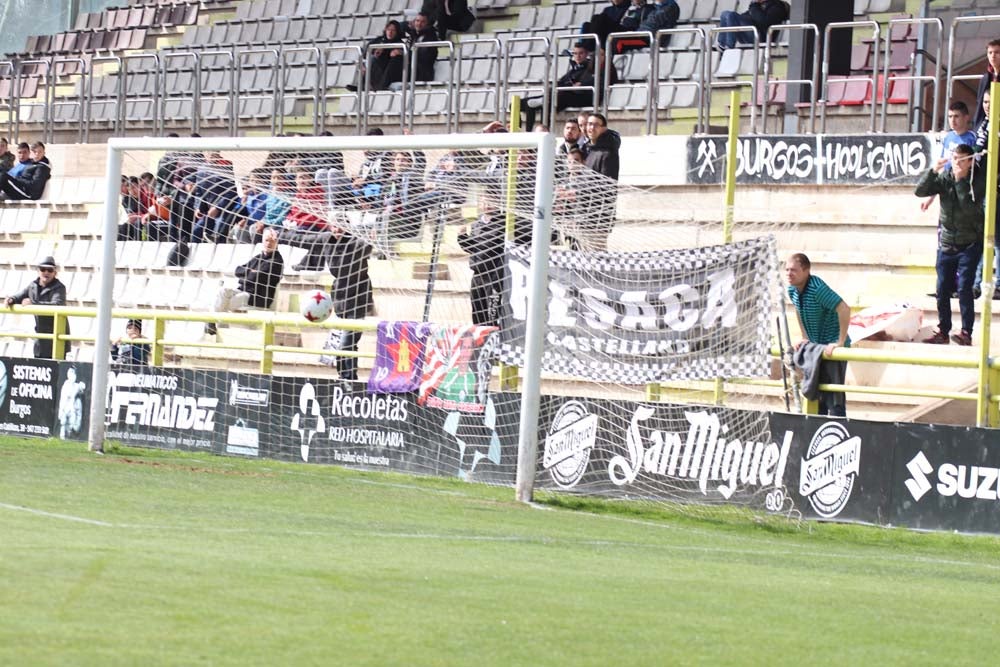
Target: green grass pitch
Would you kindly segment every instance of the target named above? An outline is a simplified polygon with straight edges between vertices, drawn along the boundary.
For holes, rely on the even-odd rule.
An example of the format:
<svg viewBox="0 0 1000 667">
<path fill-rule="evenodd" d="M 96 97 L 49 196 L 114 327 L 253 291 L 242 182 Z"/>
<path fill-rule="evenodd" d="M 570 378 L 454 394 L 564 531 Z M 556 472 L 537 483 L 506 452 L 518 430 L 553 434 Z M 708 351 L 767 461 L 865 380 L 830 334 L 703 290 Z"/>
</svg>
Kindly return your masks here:
<svg viewBox="0 0 1000 667">
<path fill-rule="evenodd" d="M 595 665 L 996 665 L 1000 634 L 1000 539 L 829 525 L 760 524 L 744 520 L 696 521 L 667 511 L 550 500 L 535 508 L 516 503 L 511 489 L 322 467 L 119 448 L 104 456 L 89 454 L 81 444 L 0 438 L 0 665 Z"/>
</svg>

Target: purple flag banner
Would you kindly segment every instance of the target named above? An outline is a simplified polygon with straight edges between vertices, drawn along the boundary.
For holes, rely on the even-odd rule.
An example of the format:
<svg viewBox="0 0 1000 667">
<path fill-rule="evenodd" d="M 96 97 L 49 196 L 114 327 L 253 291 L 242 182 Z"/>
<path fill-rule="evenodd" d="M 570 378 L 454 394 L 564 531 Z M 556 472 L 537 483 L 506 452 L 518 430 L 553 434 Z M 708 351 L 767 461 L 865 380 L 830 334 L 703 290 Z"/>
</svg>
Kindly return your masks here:
<svg viewBox="0 0 1000 667">
<path fill-rule="evenodd" d="M 416 391 L 420 386 L 422 375 L 424 351 L 427 338 L 433 326 L 426 323 L 403 321 L 384 321 L 378 323 L 375 361 L 368 382 L 367 389 L 369 393 L 403 393 Z"/>
</svg>

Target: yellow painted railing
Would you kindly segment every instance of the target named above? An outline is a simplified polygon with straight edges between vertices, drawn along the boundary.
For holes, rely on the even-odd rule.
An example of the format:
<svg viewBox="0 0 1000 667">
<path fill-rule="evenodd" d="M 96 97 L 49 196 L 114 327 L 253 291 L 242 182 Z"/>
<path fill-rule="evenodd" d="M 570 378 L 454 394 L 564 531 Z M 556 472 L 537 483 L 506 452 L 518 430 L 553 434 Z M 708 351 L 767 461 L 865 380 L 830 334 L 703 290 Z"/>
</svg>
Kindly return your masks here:
<svg viewBox="0 0 1000 667">
<path fill-rule="evenodd" d="M 142 319 L 145 332 L 151 332 L 152 336 L 135 339 L 137 343 L 150 344 L 150 365 L 163 366 L 164 349 L 168 347 L 196 347 L 210 349 L 256 351 L 260 353 L 260 373 L 270 374 L 273 366 L 273 355 L 277 352 L 350 357 L 374 357 L 371 354 L 314 348 L 274 345 L 275 333 L 277 327 L 350 330 L 355 331 L 375 331 L 376 324 L 360 320 L 344 320 L 335 318 L 319 323 L 311 323 L 298 314 L 263 311 L 252 311 L 244 313 L 191 312 L 149 309 L 112 309 L 112 319 Z M 92 307 L 61 307 L 38 305 L 23 306 L 17 305 L 8 312 L 27 315 L 49 315 L 54 317 L 54 332 L 49 334 L 18 331 L 0 331 L 0 337 L 30 339 L 54 340 L 53 358 L 63 358 L 66 342 L 93 342 L 95 337 L 66 334 L 67 318 L 97 318 L 97 309 Z M 232 342 L 214 342 L 186 339 L 170 339 L 165 336 L 165 324 L 169 321 L 220 323 L 260 327 L 260 343 Z"/>
</svg>

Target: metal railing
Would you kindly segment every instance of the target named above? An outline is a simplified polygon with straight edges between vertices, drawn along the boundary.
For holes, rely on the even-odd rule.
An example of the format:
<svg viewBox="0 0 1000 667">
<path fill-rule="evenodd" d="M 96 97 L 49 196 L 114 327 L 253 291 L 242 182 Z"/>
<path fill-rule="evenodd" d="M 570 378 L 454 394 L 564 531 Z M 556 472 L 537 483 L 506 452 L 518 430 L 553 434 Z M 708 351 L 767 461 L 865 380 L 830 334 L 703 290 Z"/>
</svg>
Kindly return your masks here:
<svg viewBox="0 0 1000 667">
<path fill-rule="evenodd" d="M 313 120 L 312 131 L 314 135 L 319 134 L 320 83 L 319 70 L 323 61 L 318 47 L 309 46 L 282 49 L 280 53 L 275 49 L 271 49 L 275 57 L 280 62 L 280 67 L 276 73 L 274 107 L 272 118 L 272 134 L 276 133 L 274 119 L 277 118 L 277 133 L 284 133 L 285 123 L 284 102 L 289 97 L 295 101 L 304 99 L 313 101 Z M 288 81 L 288 74 L 290 70 L 289 57 L 299 53 L 312 55 L 317 68 L 312 91 L 308 93 L 296 93 L 289 96 L 287 89 Z"/>
<path fill-rule="evenodd" d="M 960 28 L 965 25 L 975 23 L 1000 23 L 1000 15 L 991 15 L 989 16 L 961 16 L 953 19 L 949 31 L 948 55 L 946 72 L 947 80 L 945 102 L 950 102 L 953 98 L 954 83 L 958 81 L 973 80 L 977 81 L 982 78 L 982 74 L 968 75 L 955 75 L 955 55 L 956 35 Z M 975 108 L 971 110 L 973 118 L 978 112 Z M 935 125 L 934 130 L 938 129 Z"/>
<path fill-rule="evenodd" d="M 751 90 L 750 119 L 749 129 L 751 133 L 755 133 L 757 129 L 756 105 L 759 73 L 761 63 L 759 35 L 754 27 L 740 26 L 724 27 L 712 26 L 707 30 L 708 40 L 708 47 L 709 51 L 716 35 L 727 33 L 750 33 L 752 37 L 752 51 L 754 63 L 754 73 L 749 82 L 737 79 L 738 69 L 732 80 L 715 82 L 716 69 L 713 65 L 711 57 L 707 53 L 704 59 L 704 68 L 703 79 L 706 83 L 708 93 L 704 98 L 706 107 L 705 112 L 707 118 L 711 118 L 712 91 L 716 87 L 728 88 L 749 86 Z M 735 51 L 741 54 L 741 60 L 743 49 L 732 49 L 723 52 L 719 63 L 728 51 Z"/>
<path fill-rule="evenodd" d="M 405 122 L 409 74 L 408 69 L 405 65 L 409 60 L 409 44 L 405 42 L 390 43 L 368 44 L 365 50 L 365 68 L 363 85 L 359 90 L 360 109 L 362 116 L 362 131 L 366 132 L 368 128 L 368 118 L 370 110 L 370 105 L 371 83 L 371 67 L 372 61 L 371 54 L 378 51 L 398 49 L 402 51 L 401 57 L 404 64 L 402 71 L 401 87 L 399 91 L 399 125 L 401 133 L 407 128 Z"/>
<path fill-rule="evenodd" d="M 116 107 L 124 106 L 124 95 L 123 82 L 121 77 L 122 61 L 119 56 L 96 56 L 91 59 L 90 68 L 87 74 L 85 89 L 86 103 L 84 113 L 83 142 L 90 142 L 90 131 L 93 120 L 94 82 L 97 70 L 96 66 L 104 63 L 116 65 L 116 72 L 118 79 L 116 90 Z M 111 124 L 113 136 L 117 136 L 119 129 L 117 114 Z"/>
<path fill-rule="evenodd" d="M 830 37 L 833 30 L 840 30 L 867 27 L 872 28 L 873 51 L 872 74 L 869 78 L 862 75 L 839 78 L 835 81 L 846 83 L 857 80 L 867 82 L 871 94 L 870 107 L 871 105 L 869 132 L 873 133 L 876 127 L 877 97 L 877 81 L 879 54 L 880 50 L 878 46 L 880 42 L 881 28 L 877 21 L 857 21 L 855 22 L 834 22 L 827 25 L 824 31 L 824 40 L 822 64 L 821 115 L 820 132 L 825 134 L 830 81 L 829 71 L 830 57 Z"/>
<path fill-rule="evenodd" d="M 412 74 L 410 80 L 410 89 L 407 127 L 412 132 L 416 111 L 415 107 L 417 96 L 416 87 L 418 83 L 422 84 L 422 89 L 428 96 L 437 95 L 445 95 L 445 133 L 451 133 L 457 131 L 457 127 L 453 127 L 453 98 L 456 87 L 457 75 L 455 63 L 455 44 L 449 40 L 442 41 L 418 42 L 412 45 L 411 51 L 410 70 Z M 416 78 L 420 50 L 432 48 L 438 50 L 444 47 L 448 51 L 449 77 L 444 86 L 432 85 L 439 82 L 418 82 Z M 438 57 L 435 62 L 442 62 Z"/>
<path fill-rule="evenodd" d="M 830 23 L 821 36 L 814 23 L 771 26 L 763 45 L 755 30 L 745 27 L 677 28 L 658 32 L 650 41 L 649 88 L 645 106 L 629 105 L 643 114 L 647 133 L 658 131 L 661 91 L 666 87 L 688 86 L 697 89 L 697 131 L 704 131 L 712 111 L 712 91 L 717 88 L 750 87 L 753 104 L 749 104 L 749 130 L 767 132 L 767 98 L 773 85 L 797 84 L 810 87 L 809 132 L 816 132 L 816 104 L 820 105 L 820 132 L 825 132 L 831 87 L 862 80 L 871 94 L 859 101 L 870 104 L 869 132 L 886 131 L 890 109 L 889 93 L 894 82 L 913 81 L 907 114 L 919 111 L 923 102 L 914 103 L 913 91 L 931 89 L 930 123 L 934 130 L 941 123 L 940 101 L 951 99 L 957 81 L 978 80 L 981 74 L 957 75 L 955 58 L 959 32 L 968 24 L 1000 22 L 1000 15 L 956 17 L 948 33 L 947 64 L 942 66 L 943 26 L 938 18 L 891 19 L 884 30 L 876 20 Z M 508 107 L 500 102 L 514 92 L 538 92 L 543 96 L 542 121 L 551 124 L 558 98 L 559 46 L 569 41 L 597 41 L 596 35 L 575 35 L 513 37 L 504 44 L 497 37 L 423 44 L 319 45 L 211 50 L 196 48 L 120 56 L 97 56 L 88 60 L 55 57 L 0 61 L 0 73 L 12 78 L 7 108 L 8 134 L 16 135 L 26 108 L 42 110 L 32 119 L 41 123 L 43 138 L 51 140 L 56 107 L 74 104 L 57 98 L 55 63 L 76 62 L 79 75 L 86 81 L 83 101 L 79 102 L 82 127 L 77 140 L 89 141 L 93 115 L 93 79 L 102 70 L 94 65 L 116 63 L 125 80 L 131 76 L 129 62 L 152 60 L 157 70 L 150 108 L 154 133 L 162 133 L 166 128 L 168 106 L 178 101 L 191 104 L 191 113 L 172 114 L 171 124 L 190 119 L 191 132 L 199 132 L 205 113 L 201 103 L 205 93 L 201 76 L 209 61 L 229 75 L 223 90 L 205 99 L 226 99 L 232 113 L 214 115 L 225 123 L 230 136 L 240 132 L 240 88 L 238 78 L 250 56 L 268 54 L 271 64 L 253 64 L 258 69 L 271 68 L 275 73 L 273 133 L 283 130 L 287 75 L 293 57 L 308 52 L 321 72 L 312 90 L 293 93 L 294 100 L 312 100 L 314 107 L 313 132 L 325 131 L 331 99 L 357 95 L 356 130 L 367 129 L 370 112 L 370 74 L 359 79 L 360 94 L 330 92 L 329 68 L 356 67 L 374 53 L 385 48 L 400 48 L 408 65 L 403 67 L 402 84 L 390 106 L 394 111 L 398 101 L 400 129 L 413 129 L 414 67 L 418 49 L 447 49 L 453 72 L 443 86 L 445 124 L 449 131 L 461 124 L 463 93 L 474 89 L 463 88 L 460 73 L 471 48 L 486 43 L 491 45 L 485 57 L 494 59 L 498 79 L 491 111 L 501 120 Z M 932 73 L 892 73 L 892 28 L 909 24 L 937 31 L 936 53 L 923 54 L 933 65 Z M 834 79 L 830 75 L 830 35 L 833 30 L 864 30 L 873 42 L 871 73 Z M 812 79 L 773 78 L 775 55 L 774 38 L 780 31 L 812 32 Z M 748 33 L 752 38 L 754 72 L 721 79 L 712 60 L 714 40 L 723 33 Z M 696 34 L 697 69 L 690 77 L 672 79 L 662 71 L 660 39 L 685 33 Z M 519 56 L 514 47 L 522 42 L 537 42 L 545 50 L 530 55 L 544 58 L 544 84 L 523 84 L 510 78 L 512 61 Z M 147 89 L 135 96 L 126 80 L 116 101 L 117 108 L 108 121 L 113 135 L 126 132 L 126 103 L 150 94 Z M 607 113 L 610 94 L 608 76 L 612 62 L 609 57 L 602 66 L 603 78 L 594 93 L 601 101 L 598 108 Z M 21 100 L 20 83 L 28 76 L 41 78 L 39 101 Z M 166 85 L 182 60 L 188 73 L 197 72 L 189 87 L 178 88 Z M 613 33 L 598 51 L 630 36 L 650 39 L 649 33 Z M 358 55 L 351 63 L 332 57 L 339 51 Z M 762 76 L 765 94 L 762 102 L 756 93 Z"/>
<path fill-rule="evenodd" d="M 931 131 L 936 131 L 938 127 L 939 109 L 940 69 L 941 65 L 943 26 L 942 21 L 938 18 L 896 18 L 889 21 L 885 45 L 883 82 L 882 105 L 881 113 L 880 132 L 886 132 L 889 100 L 893 81 L 929 82 L 933 85 Z M 934 74 L 930 75 L 913 74 L 907 75 L 891 74 L 890 70 L 891 64 L 892 34 L 895 25 L 922 25 L 935 27 L 937 31 L 937 51 L 933 58 Z M 908 119 L 915 109 L 914 98 L 919 95 L 921 86 L 917 85 L 911 87 L 908 105 Z"/>
<path fill-rule="evenodd" d="M 819 81 L 819 69 L 820 35 L 818 26 L 811 23 L 806 24 L 792 24 L 771 26 L 768 30 L 764 56 L 763 87 L 763 94 L 760 101 L 762 121 L 762 133 L 767 134 L 768 107 L 771 84 L 788 86 L 790 84 L 809 85 L 810 96 L 809 123 L 810 133 L 815 133 L 815 120 Z M 812 44 L 813 62 L 812 75 L 810 79 L 771 79 L 770 75 L 773 70 L 773 45 L 780 32 L 812 32 Z"/>
<path fill-rule="evenodd" d="M 58 57 L 53 60 L 53 71 L 60 72 L 60 65 L 75 63 L 76 68 L 62 76 L 69 77 L 78 77 L 79 93 L 76 98 L 70 97 L 58 98 L 55 94 L 56 76 L 49 77 L 46 84 L 49 89 L 49 98 L 51 106 L 50 115 L 51 120 L 48 132 L 45 136 L 45 141 L 51 141 L 54 135 L 54 128 L 59 116 L 57 110 L 64 107 L 76 107 L 77 142 L 82 144 L 83 136 L 83 118 L 85 109 L 84 92 L 84 86 L 87 70 L 85 61 L 81 58 L 73 57 Z"/>
<path fill-rule="evenodd" d="M 550 106 L 550 90 L 556 90 L 550 87 L 550 82 L 552 59 L 550 55 L 553 45 L 559 43 L 560 37 L 556 37 L 555 42 L 544 36 L 533 36 L 529 37 L 511 37 L 504 43 L 503 64 L 504 64 L 501 91 L 504 102 L 501 106 L 502 114 L 501 121 L 506 120 L 506 112 L 509 107 L 512 94 L 518 94 L 522 99 L 522 110 L 527 100 L 524 93 L 537 92 L 541 94 L 542 102 L 541 108 L 542 112 L 540 122 L 546 125 L 551 125 L 556 113 L 555 105 Z M 514 83 L 510 82 L 511 63 L 512 57 L 531 58 L 540 56 L 544 58 L 545 66 L 541 84 Z M 543 46 L 540 54 L 529 53 L 518 56 L 513 53 L 512 44 L 532 44 L 537 42 Z M 556 97 L 558 93 L 552 92 L 551 97 Z M 524 128 L 529 132 L 533 128 Z"/>
<path fill-rule="evenodd" d="M 704 114 L 704 90 L 701 77 L 696 77 L 691 80 L 677 80 L 665 79 L 661 76 L 660 69 L 661 58 L 667 51 L 660 48 L 664 37 L 671 37 L 675 35 L 692 34 L 697 38 L 698 45 L 694 72 L 704 73 L 706 56 L 710 48 L 706 32 L 703 28 L 696 28 L 677 28 L 660 30 L 656 34 L 656 43 L 651 48 L 652 70 L 651 74 L 652 88 L 649 95 L 649 100 L 651 108 L 652 124 L 650 133 L 655 135 L 658 131 L 659 113 L 660 109 L 659 100 L 659 92 L 661 87 L 665 86 L 673 88 L 680 87 L 694 87 L 696 92 L 697 118 L 695 130 L 698 134 L 707 131 L 707 125 Z"/>
<path fill-rule="evenodd" d="M 358 67 L 364 62 L 364 53 L 359 45 L 335 45 L 323 48 L 321 52 L 322 62 L 322 67 L 320 75 L 320 85 L 322 92 L 320 103 L 318 128 L 321 133 L 325 131 L 327 118 L 329 113 L 329 99 L 340 100 L 346 98 L 354 98 L 356 102 L 355 109 L 355 134 L 361 134 L 362 120 L 360 109 L 360 96 L 359 92 L 336 93 L 330 94 L 329 69 L 332 64 L 336 63 L 338 73 L 344 67 L 351 66 L 356 73 Z M 352 64 L 340 59 L 331 59 L 330 55 L 338 52 L 352 53 L 355 57 Z"/>
<path fill-rule="evenodd" d="M 270 96 L 273 111 L 270 122 L 271 134 L 275 135 L 279 131 L 278 117 L 282 107 L 284 91 L 283 64 L 278 48 L 255 48 L 240 50 L 236 55 L 236 70 L 242 74 L 247 68 L 249 60 L 254 59 L 258 56 L 270 56 L 273 63 L 271 71 L 272 89 Z M 237 115 L 236 124 L 237 135 L 239 132 L 239 115 Z M 269 99 L 265 96 L 258 95 L 258 99 Z M 318 92 L 318 71 L 317 73 L 317 96 Z M 281 120 L 281 127 L 283 127 L 283 114 Z M 241 92 L 240 99 L 245 99 Z"/>
<path fill-rule="evenodd" d="M 345 320 L 333 318 L 324 322 L 309 323 L 300 314 L 257 311 L 241 313 L 187 312 L 153 309 L 115 309 L 111 310 L 113 319 L 143 319 L 145 330 L 152 333 L 152 337 L 135 339 L 136 343 L 150 344 L 149 365 L 163 366 L 165 348 L 201 348 L 206 349 L 256 351 L 260 353 L 259 369 L 262 374 L 271 374 L 274 362 L 274 354 L 280 352 L 313 355 L 323 355 L 373 359 L 375 354 L 325 349 L 275 345 L 274 340 L 276 327 L 327 329 L 358 331 L 375 331 L 377 324 L 361 320 Z M 28 305 L 14 305 L 11 311 L 16 314 L 33 315 L 49 315 L 53 317 L 53 333 L 2 331 L 0 337 L 53 341 L 52 354 L 54 359 L 63 359 L 67 342 L 95 342 L 94 336 L 67 334 L 68 317 L 97 318 L 98 309 L 91 307 Z M 165 326 L 168 321 L 229 324 L 260 327 L 260 343 L 216 342 L 166 337 Z"/>
<path fill-rule="evenodd" d="M 651 86 L 648 84 L 653 80 L 652 58 L 658 54 L 658 46 L 654 47 L 653 42 L 654 34 L 650 31 L 629 31 L 609 34 L 606 44 L 603 70 L 600 81 L 596 81 L 602 94 L 600 96 L 603 111 L 607 116 L 612 88 L 636 88 L 631 84 L 611 84 L 611 73 L 614 66 L 613 60 L 616 53 L 615 45 L 622 41 L 630 39 L 644 39 L 650 46 L 650 60 L 647 66 L 646 78 L 647 86 L 647 97 L 644 111 L 645 115 L 645 132 L 650 135 L 652 126 L 652 113 L 653 105 L 649 95 Z M 595 53 L 595 70 L 596 64 L 601 62 L 600 58 Z"/>
</svg>

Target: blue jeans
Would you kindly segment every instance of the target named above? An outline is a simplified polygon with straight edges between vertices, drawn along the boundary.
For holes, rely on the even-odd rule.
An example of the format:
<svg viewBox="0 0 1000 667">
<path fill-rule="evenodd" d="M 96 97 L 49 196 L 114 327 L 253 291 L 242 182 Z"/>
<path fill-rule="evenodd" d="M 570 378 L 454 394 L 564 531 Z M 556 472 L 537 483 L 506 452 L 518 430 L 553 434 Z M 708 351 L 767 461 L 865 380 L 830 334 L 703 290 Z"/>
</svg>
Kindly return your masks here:
<svg viewBox="0 0 1000 667">
<path fill-rule="evenodd" d="M 976 267 L 981 258 L 983 247 L 981 242 L 975 242 L 953 252 L 946 252 L 939 247 L 936 260 L 937 282 L 937 304 L 939 319 L 939 331 L 946 334 L 952 330 L 951 294 L 956 290 L 956 272 L 957 274 L 957 289 L 961 314 L 962 330 L 971 335 L 975 319 L 973 289 Z"/>
<path fill-rule="evenodd" d="M 748 44 L 753 44 L 754 39 L 752 34 L 756 29 L 750 20 L 742 15 L 734 11 L 723 11 L 720 15 L 720 27 L 726 28 L 731 27 L 746 26 L 750 28 L 749 30 L 737 32 L 726 32 L 718 34 L 718 43 L 721 49 L 733 48 L 737 43 Z"/>
</svg>

